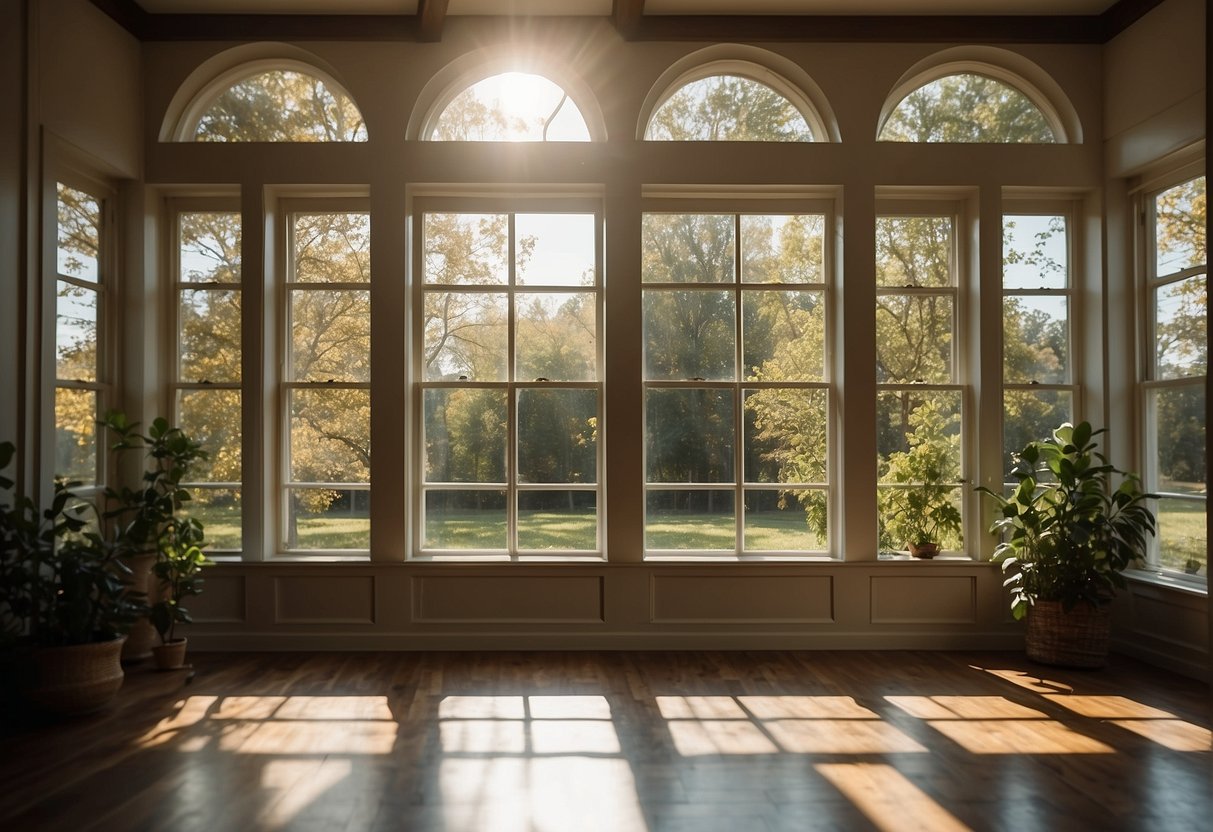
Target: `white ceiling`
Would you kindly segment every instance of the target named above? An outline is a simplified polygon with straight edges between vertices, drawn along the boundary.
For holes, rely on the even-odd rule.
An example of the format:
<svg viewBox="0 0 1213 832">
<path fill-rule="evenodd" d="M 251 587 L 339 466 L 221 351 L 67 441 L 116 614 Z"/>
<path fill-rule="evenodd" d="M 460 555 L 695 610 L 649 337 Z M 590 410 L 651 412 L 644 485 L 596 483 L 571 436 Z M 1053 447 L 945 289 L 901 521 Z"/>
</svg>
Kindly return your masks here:
<svg viewBox="0 0 1213 832">
<path fill-rule="evenodd" d="M 935 14 L 980 15 L 1020 15 L 1097 14 L 1112 6 L 1115 0 L 645 0 L 645 15 L 716 14 L 930 15 Z M 382 14 L 415 14 L 418 0 L 137 0 L 146 11 L 159 13 Z M 449 0 L 447 14 L 451 16 L 476 15 L 575 15 L 608 16 L 612 11 L 612 0 Z"/>
</svg>

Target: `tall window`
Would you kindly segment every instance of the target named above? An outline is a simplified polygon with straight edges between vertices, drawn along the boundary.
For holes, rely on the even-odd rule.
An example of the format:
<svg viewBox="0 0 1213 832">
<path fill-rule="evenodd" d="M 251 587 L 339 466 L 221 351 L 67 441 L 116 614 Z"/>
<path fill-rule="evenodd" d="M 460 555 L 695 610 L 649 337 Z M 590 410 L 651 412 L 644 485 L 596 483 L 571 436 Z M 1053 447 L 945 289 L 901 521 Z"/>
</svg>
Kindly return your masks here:
<svg viewBox="0 0 1213 832">
<path fill-rule="evenodd" d="M 1146 379 L 1144 383 L 1145 471 L 1147 489 L 1161 495 L 1157 505 L 1159 533 L 1150 559 L 1157 568 L 1207 576 L 1207 472 L 1205 467 L 1207 408 L 1205 396 L 1207 369 L 1207 193 L 1204 175 L 1148 195 L 1146 205 L 1146 290 L 1147 294 Z"/>
<path fill-rule="evenodd" d="M 370 408 L 370 216 L 363 211 L 301 210 L 287 213 L 289 233 L 285 295 L 285 363 L 283 402 L 287 435 L 283 491 L 282 550 L 369 550 Z"/>
<path fill-rule="evenodd" d="M 421 478 L 418 533 L 420 553 L 596 555 L 601 553 L 602 388 L 602 303 L 600 215 L 580 206 L 556 211 L 546 205 L 531 211 L 435 207 L 420 214 L 421 281 L 416 353 L 421 405 Z"/>
<path fill-rule="evenodd" d="M 1010 471 L 1012 454 L 1022 449 L 1030 441 L 1048 438 L 1054 428 L 1073 418 L 1075 373 L 1071 331 L 1073 287 L 1070 271 L 1069 216 L 1059 213 L 1030 213 L 1026 211 L 1003 214 L 1003 330 L 1003 473 Z"/>
<path fill-rule="evenodd" d="M 57 218 L 55 330 L 55 448 L 54 475 L 78 482 L 85 487 L 99 484 L 101 475 L 96 422 L 106 403 L 103 325 L 109 284 L 109 264 L 102 247 L 105 234 L 102 198 L 59 182 L 57 188 Z"/>
<path fill-rule="evenodd" d="M 190 511 L 204 523 L 210 550 L 235 551 L 242 549 L 242 361 L 241 214 L 225 205 L 179 205 L 175 213 L 174 281 L 176 336 L 176 357 L 173 390 L 176 423 L 208 450 L 209 459 L 190 470 L 194 480 L 183 484 L 191 493 Z"/>
<path fill-rule="evenodd" d="M 957 223 L 955 215 L 880 215 L 876 219 L 876 348 L 879 548 L 884 552 L 902 551 L 911 542 L 907 528 L 923 510 L 915 501 L 928 485 L 936 495 L 928 508 L 933 518 L 951 514 L 960 520 L 963 476 L 961 434 L 965 391 L 960 381 L 960 326 Z M 963 536 L 944 526 L 932 540 L 946 550 L 958 550 Z"/>
<path fill-rule="evenodd" d="M 644 213 L 642 251 L 646 492 L 645 547 L 650 554 L 689 551 L 720 554 L 825 553 L 829 548 L 829 373 L 826 352 L 828 322 L 826 216 L 821 213 L 652 213 Z"/>
</svg>

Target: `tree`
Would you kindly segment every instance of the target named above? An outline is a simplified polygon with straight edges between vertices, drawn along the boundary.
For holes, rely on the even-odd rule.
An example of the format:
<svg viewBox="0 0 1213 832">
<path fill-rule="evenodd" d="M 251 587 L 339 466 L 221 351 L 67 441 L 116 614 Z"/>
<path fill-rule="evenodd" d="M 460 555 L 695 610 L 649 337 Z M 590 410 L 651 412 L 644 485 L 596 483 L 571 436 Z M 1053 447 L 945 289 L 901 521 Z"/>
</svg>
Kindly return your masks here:
<svg viewBox="0 0 1213 832">
<path fill-rule="evenodd" d="M 671 95 L 653 115 L 644 135 L 647 140 L 704 141 L 812 141 L 813 137 L 802 113 L 784 96 L 762 83 L 743 77 L 728 75 L 717 75 L 688 83 Z"/>
<path fill-rule="evenodd" d="M 1057 139 L 1040 109 L 1020 91 L 1000 81 L 975 73 L 958 73 L 927 83 L 907 95 L 891 113 L 879 135 L 879 140 L 913 142 L 951 142 L 1054 143 Z"/>
<path fill-rule="evenodd" d="M 367 132 L 360 113 L 352 100 L 340 92 L 331 90 L 320 79 L 304 73 L 286 70 L 270 70 L 236 82 L 217 97 L 198 122 L 194 140 L 211 142 L 253 141 L 262 142 L 324 142 L 367 141 Z"/>
</svg>

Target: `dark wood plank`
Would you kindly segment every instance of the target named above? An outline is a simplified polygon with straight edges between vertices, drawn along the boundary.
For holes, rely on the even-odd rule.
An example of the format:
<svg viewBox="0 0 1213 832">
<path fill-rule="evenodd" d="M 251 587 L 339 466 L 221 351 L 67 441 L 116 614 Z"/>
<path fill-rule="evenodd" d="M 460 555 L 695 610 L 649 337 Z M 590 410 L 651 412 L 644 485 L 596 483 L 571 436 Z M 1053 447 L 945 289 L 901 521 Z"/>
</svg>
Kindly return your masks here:
<svg viewBox="0 0 1213 832">
<path fill-rule="evenodd" d="M 416 16 L 418 21 L 418 39 L 424 42 L 437 42 L 441 40 L 449 0 L 419 0 Z"/>
<path fill-rule="evenodd" d="M 0 827 L 11 829 L 381 829 L 442 830 L 522 828 L 637 830 L 898 828 L 903 829 L 1205 829 L 1213 808 L 1208 687 L 1122 657 L 1101 672 L 1040 669 L 1016 654 L 907 652 L 702 652 L 367 653 L 195 654 L 196 678 L 133 667 L 114 705 L 93 716 L 57 723 L 9 710 L 0 750 L 6 789 L 0 793 Z"/>
</svg>

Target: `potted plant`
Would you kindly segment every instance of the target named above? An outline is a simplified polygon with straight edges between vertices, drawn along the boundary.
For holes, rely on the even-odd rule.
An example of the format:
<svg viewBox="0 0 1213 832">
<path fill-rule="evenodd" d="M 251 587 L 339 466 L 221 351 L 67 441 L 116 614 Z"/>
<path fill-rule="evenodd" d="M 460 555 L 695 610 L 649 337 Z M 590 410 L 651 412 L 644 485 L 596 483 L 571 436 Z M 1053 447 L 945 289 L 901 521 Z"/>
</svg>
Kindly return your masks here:
<svg viewBox="0 0 1213 832">
<path fill-rule="evenodd" d="M 186 637 L 175 637 L 175 625 L 179 622 L 190 623 L 192 619 L 181 601 L 200 593 L 203 580 L 201 576 L 202 569 L 212 564 L 201 550 L 204 537 L 203 526 L 195 518 L 181 517 L 174 520 L 166 529 L 160 543 L 160 555 L 152 570 L 160 585 L 158 595 L 150 609 L 150 618 L 160 637 L 161 643 L 153 649 L 157 667 L 162 670 L 183 668 L 187 642 Z"/>
<path fill-rule="evenodd" d="M 1088 422 L 1061 425 L 1048 440 L 1030 442 L 1020 453 L 1011 474 L 1018 483 L 1008 498 L 986 488 L 979 489 L 1000 504 L 1002 515 L 990 529 L 1004 536 L 993 557 L 1009 575 L 1005 583 L 1012 590 L 1011 611 L 1016 620 L 1027 618 L 1026 653 L 1035 661 L 1063 666 L 1100 667 L 1106 663 L 1110 626 L 1109 604 L 1116 589 L 1125 587 L 1122 571 L 1144 555 L 1148 536 L 1156 532 L 1155 518 L 1145 502 L 1155 496 L 1142 492 L 1138 478 L 1109 464 L 1093 439 L 1105 431 L 1094 431 Z"/>
<path fill-rule="evenodd" d="M 115 541 L 123 560 L 131 571 L 131 584 L 134 590 L 151 596 L 155 587 L 150 584 L 153 565 L 165 557 L 164 546 L 172 532 L 178 514 L 191 496 L 181 486 L 197 463 L 208 458 L 207 452 L 180 428 L 171 426 L 165 418 L 153 419 L 146 434 L 139 432 L 139 423 L 130 421 L 122 411 L 108 411 L 100 424 L 114 439 L 111 449 L 119 460 L 130 452 L 142 452 L 144 464 L 137 487 L 111 487 L 106 489 L 104 518 L 115 530 Z M 125 660 L 143 659 L 152 654 L 156 633 L 151 624 L 144 618 L 135 624 L 123 653 Z"/>
<path fill-rule="evenodd" d="M 127 629 L 145 609 L 141 594 L 131 592 L 125 580 L 129 572 L 118 556 L 118 548 L 102 536 L 95 507 L 71 491 L 75 483 L 56 481 L 51 506 L 42 511 L 30 497 L 18 493 L 14 480 L 0 474 L 0 491 L 5 492 L 0 505 L 0 609 L 5 647 L 15 667 L 18 654 L 28 657 L 33 669 L 28 698 L 47 710 L 63 713 L 84 713 L 101 707 L 119 690 L 124 677 L 119 658 Z M 15 457 L 15 445 L 0 442 L 0 470 L 5 470 Z"/>
<path fill-rule="evenodd" d="M 882 523 L 881 544 L 883 549 L 896 550 L 905 545 L 912 555 L 919 558 L 934 558 L 945 541 L 958 546 L 962 543 L 962 515 L 955 499 L 959 474 L 957 446 L 958 436 L 949 430 L 951 422 L 934 401 L 925 401 L 910 414 L 908 420 L 913 430 L 907 438 L 909 450 L 890 453 L 879 493 L 879 514 Z"/>
</svg>

